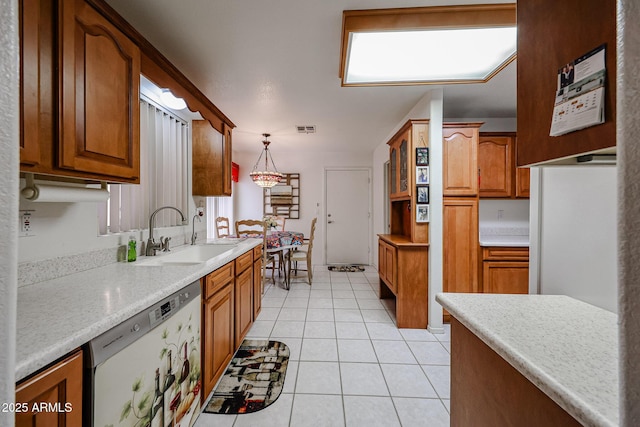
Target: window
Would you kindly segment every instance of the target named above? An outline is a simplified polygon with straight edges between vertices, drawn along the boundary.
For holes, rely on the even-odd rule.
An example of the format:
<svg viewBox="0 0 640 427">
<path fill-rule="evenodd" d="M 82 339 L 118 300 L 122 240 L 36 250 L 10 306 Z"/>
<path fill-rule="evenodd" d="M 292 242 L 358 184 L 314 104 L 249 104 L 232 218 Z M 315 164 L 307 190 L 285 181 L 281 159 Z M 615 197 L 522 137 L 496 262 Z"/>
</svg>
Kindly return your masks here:
<svg viewBox="0 0 640 427">
<path fill-rule="evenodd" d="M 207 212 L 211 213 L 207 216 L 207 238 L 212 239 L 216 238 L 216 217 L 226 217 L 229 219 L 230 233 L 234 233 L 234 220 L 233 197 L 207 197 Z"/>
<path fill-rule="evenodd" d="M 140 100 L 140 120 L 141 145 L 140 162 L 141 183 L 137 185 L 123 184 L 113 184 L 109 185 L 110 197 L 108 201 L 98 206 L 99 230 L 100 235 L 148 228 L 149 215 L 158 207 L 167 206 L 177 207 L 188 217 L 188 199 L 190 192 L 188 185 L 189 179 L 188 157 L 190 150 L 190 139 L 188 123 L 147 100 Z M 182 225 L 179 214 L 172 210 L 163 210 L 156 215 L 156 226 L 161 227 Z"/>
</svg>

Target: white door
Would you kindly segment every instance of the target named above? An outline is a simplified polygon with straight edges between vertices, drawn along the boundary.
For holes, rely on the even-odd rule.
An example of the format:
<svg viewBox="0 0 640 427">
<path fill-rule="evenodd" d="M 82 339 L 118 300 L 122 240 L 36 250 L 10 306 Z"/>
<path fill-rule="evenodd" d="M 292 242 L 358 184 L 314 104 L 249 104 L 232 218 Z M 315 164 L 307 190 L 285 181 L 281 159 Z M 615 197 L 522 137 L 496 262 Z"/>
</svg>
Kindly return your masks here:
<svg viewBox="0 0 640 427">
<path fill-rule="evenodd" d="M 370 232 L 370 169 L 325 169 L 325 180 L 326 207 L 325 216 L 326 244 L 325 251 L 327 264 L 361 264 L 368 265 L 371 239 Z"/>
</svg>

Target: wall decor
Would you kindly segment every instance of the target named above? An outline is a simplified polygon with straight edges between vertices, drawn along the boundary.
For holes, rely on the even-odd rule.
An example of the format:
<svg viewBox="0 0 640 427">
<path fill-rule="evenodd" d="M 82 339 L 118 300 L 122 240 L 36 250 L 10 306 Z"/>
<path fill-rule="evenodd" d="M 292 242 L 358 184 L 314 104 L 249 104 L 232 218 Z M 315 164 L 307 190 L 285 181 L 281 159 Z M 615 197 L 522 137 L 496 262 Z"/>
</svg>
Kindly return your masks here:
<svg viewBox="0 0 640 427">
<path fill-rule="evenodd" d="M 428 166 L 429 164 L 429 148 L 427 147 L 417 147 L 416 150 L 416 165 L 419 166 Z"/>
<path fill-rule="evenodd" d="M 263 216 L 279 216 L 291 219 L 300 219 L 300 173 L 283 173 L 283 177 L 279 183 L 272 187 L 263 189 Z"/>
<path fill-rule="evenodd" d="M 427 166 L 417 166 L 416 169 L 416 184 L 429 184 L 429 167 Z"/>
<path fill-rule="evenodd" d="M 421 203 L 428 204 L 429 202 L 429 186 L 416 186 L 417 203 Z"/>
<path fill-rule="evenodd" d="M 429 205 L 427 204 L 422 205 L 418 204 L 417 206 L 416 204 L 416 222 L 420 223 L 424 223 L 429 222 Z"/>
</svg>

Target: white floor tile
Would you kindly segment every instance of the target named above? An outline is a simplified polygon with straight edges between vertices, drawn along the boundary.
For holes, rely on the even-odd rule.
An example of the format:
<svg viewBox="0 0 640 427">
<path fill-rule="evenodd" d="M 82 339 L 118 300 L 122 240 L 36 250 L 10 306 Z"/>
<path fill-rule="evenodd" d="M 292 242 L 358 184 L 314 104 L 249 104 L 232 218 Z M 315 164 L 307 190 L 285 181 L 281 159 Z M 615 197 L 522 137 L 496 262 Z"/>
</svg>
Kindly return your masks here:
<svg viewBox="0 0 640 427">
<path fill-rule="evenodd" d="M 450 414 L 450 400 L 448 399 L 442 399 L 442 402 L 446 409 L 449 414 Z"/>
<path fill-rule="evenodd" d="M 306 322 L 327 321 L 334 321 L 334 313 L 333 309 L 327 308 L 308 308 L 307 313 Z"/>
<path fill-rule="evenodd" d="M 378 296 L 370 289 L 368 290 L 354 290 L 354 292 L 356 299 L 361 300 L 368 300 L 366 299 L 373 300 L 377 300 Z"/>
<path fill-rule="evenodd" d="M 298 361 L 292 361 L 290 358 L 288 365 L 285 376 L 285 380 L 283 388 L 281 393 L 295 393 L 295 386 L 297 378 L 298 367 L 299 363 Z"/>
<path fill-rule="evenodd" d="M 359 307 L 357 301 L 354 299 L 337 299 L 333 300 L 333 307 L 337 309 L 358 309 Z"/>
<path fill-rule="evenodd" d="M 370 337 L 371 339 L 386 340 L 398 340 L 402 342 L 403 338 L 399 331 L 394 324 L 390 323 L 365 323 Z"/>
<path fill-rule="evenodd" d="M 440 342 L 409 342 L 408 344 L 419 363 L 427 365 L 450 365 L 450 353 L 444 348 Z"/>
<path fill-rule="evenodd" d="M 283 308 L 307 308 L 309 302 L 309 298 L 291 298 L 289 297 L 284 301 Z"/>
<path fill-rule="evenodd" d="M 352 285 L 349 283 L 344 282 L 340 283 L 332 283 L 331 286 L 333 291 L 348 291 L 352 290 Z"/>
<path fill-rule="evenodd" d="M 276 322 L 272 320 L 256 320 L 248 332 L 246 337 L 262 338 L 269 337 L 274 326 Z"/>
<path fill-rule="evenodd" d="M 397 411 L 398 415 L 403 426 L 414 426 L 427 425 L 430 427 L 448 427 L 450 423 L 449 414 L 442 402 L 437 399 L 428 399 L 402 398 L 394 397 L 393 401 Z"/>
<path fill-rule="evenodd" d="M 337 343 L 335 339 L 305 338 L 302 343 L 302 348 L 300 358 L 301 361 L 332 361 L 330 362 L 338 361 Z"/>
<path fill-rule="evenodd" d="M 367 282 L 363 283 L 351 283 L 351 287 L 353 291 L 372 291 L 371 285 Z"/>
<path fill-rule="evenodd" d="M 372 345 L 369 340 L 353 340 L 339 339 L 338 344 L 339 360 L 342 362 L 352 362 L 373 363 L 377 363 L 378 361 Z"/>
<path fill-rule="evenodd" d="M 282 309 L 278 317 L 279 321 L 285 320 L 296 321 L 304 321 L 307 313 L 307 309 L 303 308 L 291 308 L 285 307 L 287 308 Z"/>
<path fill-rule="evenodd" d="M 332 293 L 330 289 L 323 290 L 319 289 L 312 289 L 310 293 L 310 298 L 332 298 Z"/>
<path fill-rule="evenodd" d="M 342 275 L 336 275 L 332 274 L 331 277 L 331 283 L 350 283 L 347 275 L 343 273 Z"/>
<path fill-rule="evenodd" d="M 447 351 L 447 352 L 451 353 L 451 342 L 447 342 L 443 341 L 441 343 L 445 348 Z"/>
<path fill-rule="evenodd" d="M 335 322 L 336 330 L 336 335 L 338 339 L 364 339 L 368 340 L 369 336 L 366 328 L 364 323 L 358 322 Z"/>
<path fill-rule="evenodd" d="M 408 346 L 402 341 L 394 341 L 372 340 L 373 345 L 378 359 L 380 363 L 416 364 L 417 362 Z"/>
<path fill-rule="evenodd" d="M 301 321 L 282 321 L 278 320 L 275 324 L 272 331 L 272 336 L 284 337 L 299 338 L 303 337 L 304 326 L 305 322 Z"/>
<path fill-rule="evenodd" d="M 360 309 L 369 310 L 383 310 L 385 309 L 381 302 L 376 298 L 377 299 L 357 299 L 357 303 Z"/>
<path fill-rule="evenodd" d="M 308 307 L 311 308 L 333 308 L 333 300 L 328 298 L 314 298 L 309 300 L 309 304 Z"/>
<path fill-rule="evenodd" d="M 271 297 L 265 296 L 262 300 L 262 307 L 268 307 L 279 308 L 283 306 L 285 299 L 285 297 Z"/>
<path fill-rule="evenodd" d="M 282 393 L 271 405 L 257 412 L 245 414 L 239 414 L 236 419 L 234 427 L 253 427 L 257 426 L 264 427 L 288 427 L 289 425 L 293 400 L 293 394 L 286 394 Z"/>
<path fill-rule="evenodd" d="M 332 290 L 331 285 L 329 281 L 325 282 L 318 281 L 316 277 L 314 277 L 313 281 L 312 290 Z"/>
<path fill-rule="evenodd" d="M 434 335 L 439 341 L 444 342 L 449 342 L 451 339 L 451 325 L 449 324 L 444 324 L 444 334 L 434 334 Z"/>
<path fill-rule="evenodd" d="M 437 341 L 434 335 L 425 329 L 399 329 L 399 331 L 402 335 L 406 341 Z"/>
<path fill-rule="evenodd" d="M 344 413 L 342 400 L 342 396 L 304 394 L 296 394 L 294 397 L 290 426 L 301 427 L 344 427 Z"/>
<path fill-rule="evenodd" d="M 364 274 L 360 274 L 360 275 L 349 276 L 350 283 L 353 285 L 354 284 L 367 284 L 369 283 L 368 280 Z"/>
<path fill-rule="evenodd" d="M 310 289 L 300 289 L 296 289 L 292 287 L 290 291 L 289 292 L 288 298 L 308 298 L 310 294 Z"/>
<path fill-rule="evenodd" d="M 306 322 L 304 332 L 304 338 L 336 338 L 335 322 Z"/>
<path fill-rule="evenodd" d="M 275 341 L 279 341 L 287 345 L 290 351 L 289 360 L 299 360 L 300 356 L 300 353 L 302 345 L 302 338 L 282 337 L 272 335 L 269 339 Z"/>
<path fill-rule="evenodd" d="M 360 311 L 365 322 L 378 322 L 393 323 L 393 321 L 389 315 L 386 310 L 372 310 L 364 309 Z"/>
<path fill-rule="evenodd" d="M 218 414 L 201 413 L 195 423 L 193 427 L 232 427 L 238 415 Z"/>
<path fill-rule="evenodd" d="M 267 320 L 276 320 L 280 312 L 280 308 L 266 307 L 262 307 L 260 312 L 257 318 L 256 317 L 256 321 Z"/>
<path fill-rule="evenodd" d="M 348 322 L 363 321 L 363 319 L 359 309 L 334 309 L 335 322 L 340 322 L 344 321 Z"/>
<path fill-rule="evenodd" d="M 439 397 L 443 399 L 450 399 L 450 366 L 426 365 L 422 365 L 422 368 L 425 373 L 438 394 Z"/>
<path fill-rule="evenodd" d="M 384 374 L 391 396 L 398 397 L 410 397 L 433 398 L 438 398 L 437 394 L 419 365 L 385 364 L 381 364 L 381 368 Z"/>
<path fill-rule="evenodd" d="M 391 427 L 400 426 L 399 420 L 392 402 L 391 398 L 387 397 L 349 396 L 344 396 L 344 407 L 346 423 L 350 427 Z"/>
<path fill-rule="evenodd" d="M 333 299 L 355 299 L 354 291 L 350 290 L 335 290 L 335 289 L 332 291 L 333 295 Z"/>
<path fill-rule="evenodd" d="M 300 393 L 327 394 L 341 394 L 341 384 L 340 380 L 339 367 L 337 362 L 316 362 L 300 361 L 298 369 L 298 374 L 296 384 L 296 396 Z"/>
<path fill-rule="evenodd" d="M 343 395 L 389 396 L 389 392 L 383 375 L 380 366 L 376 363 L 340 363 L 340 368 L 342 383 Z"/>
</svg>

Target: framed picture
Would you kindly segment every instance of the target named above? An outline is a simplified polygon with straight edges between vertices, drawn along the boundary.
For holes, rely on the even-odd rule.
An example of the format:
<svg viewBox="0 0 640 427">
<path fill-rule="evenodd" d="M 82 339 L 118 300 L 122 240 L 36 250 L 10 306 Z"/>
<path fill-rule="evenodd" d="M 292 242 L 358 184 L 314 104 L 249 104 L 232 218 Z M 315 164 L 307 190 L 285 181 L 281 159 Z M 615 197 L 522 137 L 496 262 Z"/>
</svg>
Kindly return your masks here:
<svg viewBox="0 0 640 427">
<path fill-rule="evenodd" d="M 429 184 L 429 167 L 427 166 L 417 166 L 416 169 L 416 184 Z"/>
<path fill-rule="evenodd" d="M 416 186 L 417 203 L 423 203 L 428 204 L 429 202 L 429 186 Z"/>
<path fill-rule="evenodd" d="M 416 165 L 419 166 L 428 166 L 429 164 L 429 148 L 427 147 L 417 147 L 416 150 Z"/>
<path fill-rule="evenodd" d="M 416 222 L 420 223 L 424 223 L 429 222 L 429 205 L 427 204 L 417 204 L 416 207 Z"/>
</svg>

